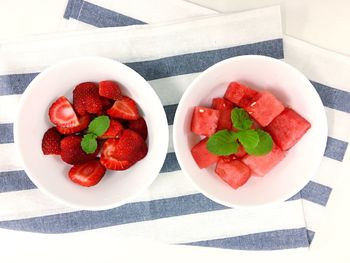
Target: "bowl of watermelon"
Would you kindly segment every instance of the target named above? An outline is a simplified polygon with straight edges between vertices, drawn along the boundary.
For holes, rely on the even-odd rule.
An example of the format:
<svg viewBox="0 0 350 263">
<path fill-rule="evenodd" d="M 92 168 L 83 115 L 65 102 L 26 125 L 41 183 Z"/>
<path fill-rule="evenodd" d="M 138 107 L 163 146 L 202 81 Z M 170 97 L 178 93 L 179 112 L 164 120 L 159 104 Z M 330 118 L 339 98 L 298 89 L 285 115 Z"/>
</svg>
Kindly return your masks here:
<svg viewBox="0 0 350 263">
<path fill-rule="evenodd" d="M 282 61 L 264 56 L 248 55 L 227 59 L 212 66 L 202 73 L 193 81 L 185 92 L 178 106 L 174 121 L 173 134 L 175 152 L 181 168 L 197 188 L 201 192 L 209 198 L 223 205 L 238 208 L 248 208 L 272 205 L 289 199 L 304 187 L 317 172 L 325 150 L 327 138 L 327 121 L 323 105 L 317 92 L 307 78 L 296 69 Z"/>
<path fill-rule="evenodd" d="M 29 85 L 22 95 L 14 128 L 15 142 L 26 173 L 33 182 L 40 190 L 61 203 L 78 209 L 91 210 L 101 210 L 117 207 L 134 198 L 147 188 L 157 176 L 166 157 L 168 141 L 168 128 L 166 116 L 160 100 L 150 85 L 136 72 L 122 63 L 102 57 L 82 57 L 63 61 L 49 67 L 40 73 Z"/>
</svg>

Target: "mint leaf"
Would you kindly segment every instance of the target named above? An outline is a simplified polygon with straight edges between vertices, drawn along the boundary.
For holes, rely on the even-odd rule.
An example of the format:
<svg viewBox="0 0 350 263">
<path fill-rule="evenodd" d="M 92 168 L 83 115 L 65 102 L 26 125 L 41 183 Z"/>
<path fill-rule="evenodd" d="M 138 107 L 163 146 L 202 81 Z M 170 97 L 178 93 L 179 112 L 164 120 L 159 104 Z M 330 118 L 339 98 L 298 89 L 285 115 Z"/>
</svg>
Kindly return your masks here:
<svg viewBox="0 0 350 263">
<path fill-rule="evenodd" d="M 206 146 L 208 150 L 209 151 L 214 154 L 219 155 L 229 155 L 237 152 L 238 150 L 239 145 L 236 140 L 237 140 L 235 133 L 231 131 L 227 130 L 222 130 L 217 132 L 208 139 Z"/>
<path fill-rule="evenodd" d="M 245 148 L 254 148 L 258 145 L 259 141 L 259 135 L 257 131 L 253 130 L 241 130 L 236 133 L 236 135 L 239 141 L 243 146 Z"/>
<path fill-rule="evenodd" d="M 253 122 L 250 118 L 249 115 L 244 109 L 240 108 L 234 108 L 231 112 L 231 120 L 233 124 L 233 125 L 236 129 L 243 130 L 249 129 L 252 126 Z"/>
<path fill-rule="evenodd" d="M 88 127 L 88 133 L 92 133 L 96 135 L 96 136 L 100 136 L 104 134 L 107 130 L 108 129 L 110 124 L 110 120 L 108 116 L 102 115 L 101 116 L 94 118 L 90 123 Z"/>
<path fill-rule="evenodd" d="M 258 129 L 256 131 L 259 136 L 259 140 L 258 144 L 254 147 L 245 147 L 246 152 L 249 154 L 259 156 L 265 155 L 271 151 L 273 146 L 273 141 L 270 135 L 266 132 L 262 130 Z"/>
<path fill-rule="evenodd" d="M 88 154 L 93 153 L 95 152 L 97 148 L 97 144 L 96 135 L 92 134 L 85 134 L 81 142 L 81 146 L 84 152 Z"/>
</svg>

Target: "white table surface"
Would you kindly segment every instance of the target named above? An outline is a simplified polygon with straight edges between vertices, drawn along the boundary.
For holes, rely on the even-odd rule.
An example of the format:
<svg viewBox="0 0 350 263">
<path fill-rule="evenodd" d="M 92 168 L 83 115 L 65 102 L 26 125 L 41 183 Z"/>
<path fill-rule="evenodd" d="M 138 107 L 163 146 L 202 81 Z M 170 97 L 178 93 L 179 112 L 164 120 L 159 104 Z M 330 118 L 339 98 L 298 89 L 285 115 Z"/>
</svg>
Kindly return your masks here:
<svg viewBox="0 0 350 263">
<path fill-rule="evenodd" d="M 132 261 L 175 262 L 186 262 L 190 260 L 195 260 L 204 262 L 235 261 L 240 260 L 266 262 L 293 262 L 297 260 L 303 262 L 350 262 L 350 253 L 348 245 L 350 214 L 350 176 L 340 178 L 334 188 L 327 206 L 325 218 L 317 231 L 310 250 L 306 253 L 293 253 L 289 251 L 271 252 L 252 252 L 181 246 L 175 246 L 153 243 L 143 240 L 121 240 L 117 238 L 96 237 L 93 231 L 83 232 L 78 237 L 74 234 L 56 235 L 46 235 L 17 232 L 0 229 L 0 262 L 26 262 L 38 261 L 61 262 L 65 260 L 83 262 L 114 262 L 119 261 L 128 262 Z M 252 0 L 248 1 L 238 0 L 190 0 L 196 3 L 223 12 L 234 12 L 276 4 L 282 4 L 283 21 L 285 33 L 292 36 L 331 50 L 350 56 L 350 1 L 346 0 Z M 26 1 L 14 0 L 0 0 L 0 40 L 39 34 L 60 32 L 65 30 L 62 26 L 62 15 L 66 6 L 66 1 L 56 0 L 47 1 L 37 0 Z M 346 163 L 350 164 L 350 154 L 348 149 L 345 157 Z M 350 165 L 346 168 L 350 173 Z"/>
</svg>

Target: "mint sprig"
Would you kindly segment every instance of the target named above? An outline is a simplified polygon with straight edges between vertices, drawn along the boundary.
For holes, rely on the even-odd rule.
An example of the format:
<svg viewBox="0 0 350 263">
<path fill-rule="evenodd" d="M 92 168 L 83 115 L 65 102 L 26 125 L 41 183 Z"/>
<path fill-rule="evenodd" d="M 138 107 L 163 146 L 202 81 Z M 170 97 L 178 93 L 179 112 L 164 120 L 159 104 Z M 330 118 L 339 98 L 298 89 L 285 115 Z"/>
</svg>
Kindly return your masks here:
<svg viewBox="0 0 350 263">
<path fill-rule="evenodd" d="M 95 152 L 97 148 L 98 145 L 97 141 L 97 137 L 103 135 L 108 129 L 110 125 L 110 120 L 108 116 L 103 115 L 93 119 L 89 124 L 87 134 L 85 134 L 81 142 L 81 147 L 85 153 L 90 154 Z"/>
<path fill-rule="evenodd" d="M 231 112 L 231 118 L 233 127 L 239 131 L 235 132 L 230 130 L 222 130 L 217 132 L 208 139 L 206 146 L 209 152 L 218 155 L 223 155 L 225 156 L 237 153 L 239 145 L 239 143 L 242 145 L 248 154 L 259 156 L 264 155 L 268 153 L 272 150 L 273 145 L 273 141 L 270 135 L 266 132 L 260 129 L 252 129 L 253 122 L 248 113 L 244 109 L 240 108 L 234 108 Z"/>
<path fill-rule="evenodd" d="M 209 151 L 217 155 L 229 155 L 238 151 L 239 144 L 236 142 L 237 138 L 234 132 L 232 131 L 226 130 L 222 130 L 217 132 L 208 139 L 206 146 Z"/>
</svg>

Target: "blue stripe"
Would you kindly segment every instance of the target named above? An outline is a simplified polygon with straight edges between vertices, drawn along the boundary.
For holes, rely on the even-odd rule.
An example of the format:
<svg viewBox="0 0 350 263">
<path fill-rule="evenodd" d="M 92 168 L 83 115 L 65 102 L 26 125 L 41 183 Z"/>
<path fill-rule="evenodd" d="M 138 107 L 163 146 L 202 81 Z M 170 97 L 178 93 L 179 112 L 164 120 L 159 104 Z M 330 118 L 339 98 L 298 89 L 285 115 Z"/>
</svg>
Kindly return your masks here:
<svg viewBox="0 0 350 263">
<path fill-rule="evenodd" d="M 32 182 L 27 175 L 23 170 L 19 170 L 17 171 L 12 171 L 0 172 L 0 193 L 13 191 L 17 191 L 33 189 L 37 188 Z"/>
<path fill-rule="evenodd" d="M 81 211 L 38 217 L 17 220 L 1 221 L 0 226 L 2 228 L 25 231 L 47 233 L 66 233 L 94 229 L 137 222 L 153 220 L 157 219 L 205 212 L 218 210 L 229 209 L 212 201 L 201 194 L 194 194 L 185 196 L 149 201 L 145 202 L 129 203 L 117 208 L 101 211 Z"/>
<path fill-rule="evenodd" d="M 13 135 L 13 124 L 11 123 L 6 123 L 4 124 L 0 124 L 0 144 L 7 143 L 13 143 L 14 140 Z"/>
<path fill-rule="evenodd" d="M 309 243 L 310 244 L 311 244 L 314 238 L 315 234 L 315 232 L 307 229 L 307 236 Z"/>
<path fill-rule="evenodd" d="M 72 17 L 80 21 L 100 28 L 107 27 L 117 27 L 134 25 L 147 24 L 144 22 L 125 15 L 116 12 L 96 5 L 85 1 L 80 10 L 78 17 Z"/>
<path fill-rule="evenodd" d="M 330 87 L 319 83 L 314 81 L 311 81 L 315 88 L 319 94 L 324 105 L 330 108 L 345 112 L 350 113 L 350 93 L 345 91 L 333 88 Z"/>
<path fill-rule="evenodd" d="M 296 229 L 288 229 L 257 233 L 233 237 L 210 240 L 201 241 L 188 243 L 183 244 L 190 245 L 210 247 L 230 249 L 249 250 L 256 250 L 260 251 L 265 250 L 276 250 L 298 248 L 304 247 L 308 247 L 309 245 L 305 228 L 300 228 Z"/>
<path fill-rule="evenodd" d="M 268 41 L 228 48 L 219 49 L 168 57 L 155 60 L 138 62 L 126 63 L 129 66 L 138 72 L 147 80 L 151 80 L 185 74 L 195 73 L 203 71 L 212 65 L 224 59 L 240 55 L 249 54 L 259 54 L 279 58 L 283 58 L 283 48 L 281 39 L 277 39 Z M 22 94 L 28 85 L 38 73 L 26 73 L 24 74 L 20 74 L 0 75 L 0 95 L 5 95 Z"/>
<path fill-rule="evenodd" d="M 66 19 L 69 19 L 71 15 L 73 8 L 75 0 L 69 0 L 66 7 L 63 17 Z"/>
<path fill-rule="evenodd" d="M 256 43 L 220 49 L 180 55 L 173 56 L 150 61 L 125 63 L 136 71 L 147 80 L 152 80 L 174 76 L 185 74 L 196 73 L 201 72 L 218 62 L 236 56 L 252 54 L 269 56 L 278 59 L 283 59 L 283 44 L 282 39 L 275 39 Z"/>
<path fill-rule="evenodd" d="M 306 200 L 316 203 L 325 207 L 327 203 L 332 190 L 330 187 L 311 181 L 301 190 L 301 197 Z"/>
<path fill-rule="evenodd" d="M 327 142 L 326 149 L 324 155 L 329 158 L 339 161 L 342 161 L 344 158 L 344 156 L 348 146 L 348 142 L 343 142 L 345 141 L 340 140 L 330 137 L 327 138 Z"/>
<path fill-rule="evenodd" d="M 78 17 L 83 5 L 84 5 L 84 1 L 82 0 L 73 0 L 73 2 L 69 18 L 74 18 L 74 19 Z"/>
</svg>

